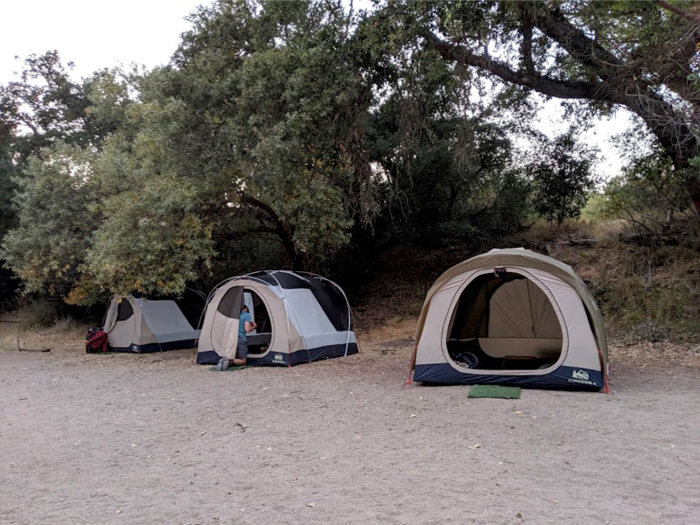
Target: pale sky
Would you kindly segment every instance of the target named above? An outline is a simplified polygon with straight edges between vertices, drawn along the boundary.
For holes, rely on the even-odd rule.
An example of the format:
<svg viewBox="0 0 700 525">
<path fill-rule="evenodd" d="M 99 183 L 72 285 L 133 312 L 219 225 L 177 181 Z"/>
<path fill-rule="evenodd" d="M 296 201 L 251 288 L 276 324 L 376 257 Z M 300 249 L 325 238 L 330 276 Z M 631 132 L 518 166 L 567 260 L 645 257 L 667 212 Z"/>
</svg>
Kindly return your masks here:
<svg viewBox="0 0 700 525">
<path fill-rule="evenodd" d="M 22 61 L 31 53 L 41 54 L 46 51 L 56 49 L 64 63 L 74 62 L 73 76 L 79 78 L 86 77 L 96 70 L 116 66 L 128 67 L 132 64 L 144 65 L 149 69 L 167 63 L 179 44 L 181 34 L 189 29 L 189 24 L 184 18 L 200 5 L 210 5 L 212 0 L 123 0 L 117 1 L 95 0 L 4 0 L 0 9 L 0 83 L 6 83 L 14 78 L 14 74 L 22 69 Z M 630 122 L 626 112 L 622 109 L 611 119 L 598 122 L 582 139 L 601 150 L 602 160 L 596 168 L 597 174 L 606 179 L 618 174 L 623 163 L 618 152 L 610 143 L 611 137 L 624 131 Z M 558 100 L 547 104 L 536 125 L 541 130 L 551 135 L 565 131 L 569 125 L 563 120 Z M 363 7 L 366 2 L 356 0 L 354 5 Z"/>
<path fill-rule="evenodd" d="M 598 148 L 600 160 L 593 170 L 599 178 L 606 181 L 619 174 L 626 161 L 618 150 L 613 144 L 613 138 L 623 132 L 632 125 L 632 115 L 621 106 L 611 118 L 597 119 L 591 128 L 580 135 L 579 140 L 589 146 Z M 543 110 L 539 114 L 539 121 L 535 123 L 536 128 L 550 137 L 567 132 L 571 123 L 564 118 L 564 111 L 561 105 L 561 100 L 552 99 L 544 104 Z"/>
<path fill-rule="evenodd" d="M 210 5 L 210 0 L 2 0 L 0 10 L 0 83 L 5 83 L 12 79 L 13 73 L 22 70 L 22 61 L 31 53 L 41 54 L 46 51 L 56 49 L 64 62 L 75 62 L 74 76 L 79 78 L 87 76 L 98 69 L 120 65 L 127 66 L 133 63 L 145 65 L 150 69 L 156 66 L 166 64 L 178 46 L 181 34 L 189 29 L 189 23 L 184 18 L 201 4 Z"/>
</svg>

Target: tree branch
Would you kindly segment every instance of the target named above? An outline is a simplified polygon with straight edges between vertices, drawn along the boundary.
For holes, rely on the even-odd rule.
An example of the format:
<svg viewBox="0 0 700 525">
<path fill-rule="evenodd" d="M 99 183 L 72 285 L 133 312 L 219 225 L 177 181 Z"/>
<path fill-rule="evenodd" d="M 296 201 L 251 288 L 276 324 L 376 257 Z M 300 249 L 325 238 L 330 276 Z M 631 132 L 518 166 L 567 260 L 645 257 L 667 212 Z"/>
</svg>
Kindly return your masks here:
<svg viewBox="0 0 700 525">
<path fill-rule="evenodd" d="M 464 46 L 454 44 L 444 41 L 435 35 L 431 34 L 433 45 L 444 59 L 455 61 L 463 65 L 476 67 L 488 71 L 506 81 L 522 86 L 531 88 L 545 95 L 565 99 L 587 99 L 614 102 L 605 93 L 604 84 L 587 82 L 554 80 L 548 77 L 533 73 L 514 71 L 505 64 L 487 56 L 475 54 Z"/>
<path fill-rule="evenodd" d="M 677 6 L 664 1 L 659 1 L 658 5 L 663 8 L 689 22 L 687 32 L 677 43 L 676 49 L 668 49 L 666 58 L 667 62 L 659 68 L 659 81 L 667 85 L 686 99 L 696 93 L 688 79 L 692 72 L 692 62 L 698 50 L 697 46 L 700 41 L 700 15 L 682 9 Z"/>
<path fill-rule="evenodd" d="M 573 25 L 564 15 L 558 7 L 547 11 L 539 10 L 534 13 L 533 20 L 535 26 L 547 36 L 559 44 L 569 55 L 585 64 L 598 70 L 602 69 L 606 74 L 617 74 L 625 65 L 620 59 L 589 37 L 581 30 Z"/>
<path fill-rule="evenodd" d="M 559 8 L 547 8 L 545 4 L 537 4 L 538 8 L 528 12 L 533 25 L 545 35 L 561 46 L 570 57 L 589 69 L 598 79 L 589 81 L 554 79 L 529 70 L 519 71 L 513 70 L 506 64 L 491 58 L 485 53 L 477 54 L 465 46 L 444 41 L 432 33 L 427 33 L 428 40 L 444 59 L 454 61 L 466 66 L 472 66 L 488 72 L 507 82 L 533 89 L 545 95 L 563 99 L 583 99 L 623 105 L 641 118 L 654 134 L 663 148 L 668 153 L 677 169 L 686 169 L 689 165 L 689 160 L 698 154 L 699 142 L 689 125 L 688 116 L 681 112 L 661 94 L 662 88 L 658 82 L 650 82 L 634 63 L 626 63 L 592 39 L 583 31 L 570 22 Z M 700 181 L 689 175 L 685 182 L 696 209 L 700 215 Z M 695 20 L 696 14 L 683 11 L 679 14 L 685 18 Z M 526 28 L 522 49 L 525 54 L 528 50 Z M 673 82 L 670 77 L 661 82 Z M 661 8 L 665 8 L 666 3 L 660 3 Z"/>
<path fill-rule="evenodd" d="M 268 219 L 274 226 L 266 225 L 260 217 L 257 217 L 261 225 L 257 230 L 263 232 L 276 234 L 280 239 L 293 262 L 293 267 L 295 271 L 304 269 L 303 255 L 297 248 L 294 242 L 294 227 L 287 227 L 273 208 L 259 199 L 242 191 L 237 192 L 237 193 L 242 204 L 251 206 L 261 210 L 268 216 Z"/>
<path fill-rule="evenodd" d="M 533 37 L 533 26 L 532 17 L 530 11 L 530 4 L 523 2 L 517 4 L 520 10 L 522 26 L 522 36 L 523 38 L 521 46 L 522 63 L 522 67 L 527 73 L 536 74 L 532 53 Z"/>
<path fill-rule="evenodd" d="M 675 14 L 694 24 L 698 24 L 698 28 L 695 32 L 700 31 L 700 15 L 684 10 L 677 6 L 669 3 L 663 0 L 657 2 L 659 6 L 666 10 Z"/>
<path fill-rule="evenodd" d="M 272 207 L 271 207 L 262 201 L 253 196 L 242 191 L 239 191 L 238 194 L 240 201 L 245 204 L 251 205 L 264 211 L 269 217 L 271 222 L 278 224 L 280 221 L 279 217 Z"/>
</svg>

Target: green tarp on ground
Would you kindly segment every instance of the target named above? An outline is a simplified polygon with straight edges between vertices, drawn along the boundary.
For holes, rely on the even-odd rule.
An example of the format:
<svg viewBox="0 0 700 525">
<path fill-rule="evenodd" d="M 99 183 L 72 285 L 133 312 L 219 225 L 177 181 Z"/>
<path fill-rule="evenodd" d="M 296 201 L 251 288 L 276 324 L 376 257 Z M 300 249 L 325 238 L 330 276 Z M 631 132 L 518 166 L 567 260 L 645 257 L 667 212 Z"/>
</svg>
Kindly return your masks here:
<svg viewBox="0 0 700 525">
<path fill-rule="evenodd" d="M 519 399 L 521 394 L 521 387 L 512 387 L 493 385 L 475 385 L 472 386 L 468 395 L 468 398 L 496 398 L 515 399 Z"/>
</svg>

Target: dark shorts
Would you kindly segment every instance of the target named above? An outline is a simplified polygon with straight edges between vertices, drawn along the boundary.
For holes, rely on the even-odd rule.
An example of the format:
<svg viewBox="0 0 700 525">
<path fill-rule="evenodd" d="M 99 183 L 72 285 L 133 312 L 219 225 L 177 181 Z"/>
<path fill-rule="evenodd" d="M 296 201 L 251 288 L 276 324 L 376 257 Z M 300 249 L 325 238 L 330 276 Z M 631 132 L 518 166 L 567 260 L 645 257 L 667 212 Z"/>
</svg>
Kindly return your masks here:
<svg viewBox="0 0 700 525">
<path fill-rule="evenodd" d="M 248 351 L 248 346 L 246 341 L 244 341 L 239 335 L 236 352 L 236 358 L 239 359 L 247 359 Z"/>
</svg>

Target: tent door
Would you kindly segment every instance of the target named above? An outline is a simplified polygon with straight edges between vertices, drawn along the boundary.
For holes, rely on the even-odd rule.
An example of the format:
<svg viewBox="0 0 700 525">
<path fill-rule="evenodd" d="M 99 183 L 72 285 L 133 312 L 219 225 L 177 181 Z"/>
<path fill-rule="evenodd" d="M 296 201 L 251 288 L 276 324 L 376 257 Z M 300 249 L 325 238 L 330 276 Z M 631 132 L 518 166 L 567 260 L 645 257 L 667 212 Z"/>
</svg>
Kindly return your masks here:
<svg viewBox="0 0 700 525">
<path fill-rule="evenodd" d="M 462 291 L 451 315 L 446 344 L 450 359 L 463 369 L 508 371 L 513 370 L 544 370 L 553 366 L 562 355 L 563 343 L 561 316 L 557 314 L 558 307 L 541 287 L 529 276 L 519 271 L 485 272 L 471 280 Z"/>
<path fill-rule="evenodd" d="M 244 304 L 248 307 L 252 320 L 258 324 L 257 329 L 247 334 L 249 358 L 260 358 L 267 354 L 272 344 L 273 332 L 273 323 L 264 299 L 252 289 L 244 288 Z"/>
</svg>

